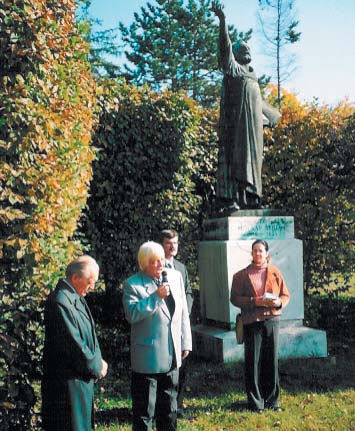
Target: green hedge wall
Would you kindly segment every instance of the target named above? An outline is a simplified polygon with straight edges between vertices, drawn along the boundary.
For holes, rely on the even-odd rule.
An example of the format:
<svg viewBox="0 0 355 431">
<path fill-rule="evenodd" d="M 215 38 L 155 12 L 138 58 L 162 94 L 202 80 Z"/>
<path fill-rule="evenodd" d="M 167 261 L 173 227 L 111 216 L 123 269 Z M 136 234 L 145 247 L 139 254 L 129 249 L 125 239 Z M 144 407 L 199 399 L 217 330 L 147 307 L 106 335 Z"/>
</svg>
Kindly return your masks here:
<svg viewBox="0 0 355 431">
<path fill-rule="evenodd" d="M 315 296 L 305 296 L 305 324 L 308 326 L 321 329 L 326 330 L 328 336 L 337 339 L 350 339 L 355 340 L 355 298 L 342 298 Z"/>
<path fill-rule="evenodd" d="M 94 172 L 87 212 L 83 220 L 85 236 L 93 254 L 100 262 L 107 292 L 117 291 L 121 281 L 137 269 L 136 258 L 138 247 L 146 240 L 156 240 L 160 230 L 167 227 L 175 228 L 180 234 L 183 258 L 192 270 L 196 263 L 196 242 L 199 238 L 198 222 L 212 192 L 214 179 L 214 165 L 213 160 L 216 156 L 216 134 L 212 114 L 203 110 L 184 94 L 167 92 L 156 93 L 144 87 L 138 89 L 125 84 L 106 81 L 100 86 L 99 107 L 99 123 L 92 141 L 98 149 L 98 157 L 93 166 Z"/>
<path fill-rule="evenodd" d="M 107 292 L 116 290 L 121 280 L 136 269 L 136 254 L 139 244 L 148 239 L 155 239 L 160 229 L 171 226 L 181 233 L 181 256 L 187 263 L 194 280 L 196 273 L 196 245 L 201 236 L 202 219 L 210 216 L 215 197 L 218 142 L 217 135 L 218 111 L 202 109 L 184 95 L 167 92 L 157 94 L 145 87 L 138 89 L 125 84 L 106 81 L 100 86 L 99 109 L 99 124 L 95 132 L 94 143 L 99 149 L 99 156 L 94 166 L 94 180 L 91 186 L 89 205 L 83 230 L 93 254 L 101 261 Z M 345 291 L 349 288 L 351 275 L 355 268 L 355 222 L 355 174 L 354 107 L 346 103 L 334 108 L 312 104 L 301 104 L 292 94 L 283 99 L 282 121 L 274 130 L 265 130 L 265 158 L 263 168 L 264 201 L 267 207 L 282 209 L 295 216 L 296 236 L 304 241 L 305 293 L 327 292 L 331 290 Z"/>
</svg>

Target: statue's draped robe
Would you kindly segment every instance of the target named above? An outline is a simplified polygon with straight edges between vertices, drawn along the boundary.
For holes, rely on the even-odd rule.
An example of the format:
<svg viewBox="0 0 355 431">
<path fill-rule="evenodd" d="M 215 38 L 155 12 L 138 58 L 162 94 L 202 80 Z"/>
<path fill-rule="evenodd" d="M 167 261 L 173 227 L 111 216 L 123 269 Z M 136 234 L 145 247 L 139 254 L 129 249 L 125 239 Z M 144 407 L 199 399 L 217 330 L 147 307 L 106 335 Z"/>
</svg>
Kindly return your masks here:
<svg viewBox="0 0 355 431">
<path fill-rule="evenodd" d="M 237 184 L 241 183 L 246 187 L 246 191 L 261 197 L 262 191 L 261 174 L 263 150 L 263 126 L 262 99 L 260 89 L 255 72 L 249 65 L 241 65 L 235 60 L 226 24 L 221 23 L 219 46 L 219 61 L 224 74 L 221 98 L 219 130 L 219 159 L 217 189 L 217 196 L 222 198 L 235 199 L 237 190 Z"/>
</svg>

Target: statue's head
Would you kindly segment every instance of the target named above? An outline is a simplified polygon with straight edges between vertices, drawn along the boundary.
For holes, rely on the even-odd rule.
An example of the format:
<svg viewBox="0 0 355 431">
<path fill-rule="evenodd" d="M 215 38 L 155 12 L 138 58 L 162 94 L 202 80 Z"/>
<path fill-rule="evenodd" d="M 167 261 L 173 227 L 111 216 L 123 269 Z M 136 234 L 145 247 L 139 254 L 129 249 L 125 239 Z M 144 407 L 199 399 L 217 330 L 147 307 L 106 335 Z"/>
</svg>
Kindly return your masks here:
<svg viewBox="0 0 355 431">
<path fill-rule="evenodd" d="M 248 45 L 243 41 L 239 41 L 235 43 L 234 43 L 232 47 L 233 53 L 235 58 L 238 63 L 243 64 L 247 64 L 251 62 L 251 58 L 250 49 Z"/>
</svg>

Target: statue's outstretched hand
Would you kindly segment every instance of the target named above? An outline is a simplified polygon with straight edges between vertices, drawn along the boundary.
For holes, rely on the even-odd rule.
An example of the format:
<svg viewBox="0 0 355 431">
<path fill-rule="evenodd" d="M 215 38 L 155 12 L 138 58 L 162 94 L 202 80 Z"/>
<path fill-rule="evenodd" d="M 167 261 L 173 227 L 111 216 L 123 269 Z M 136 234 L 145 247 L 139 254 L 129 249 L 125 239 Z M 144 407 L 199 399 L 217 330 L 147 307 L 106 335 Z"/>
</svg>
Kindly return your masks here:
<svg viewBox="0 0 355 431">
<path fill-rule="evenodd" d="M 223 10 L 223 6 L 221 4 L 218 0 L 213 0 L 211 6 L 211 11 L 214 12 L 217 17 L 220 18 L 220 19 L 225 17 Z"/>
</svg>

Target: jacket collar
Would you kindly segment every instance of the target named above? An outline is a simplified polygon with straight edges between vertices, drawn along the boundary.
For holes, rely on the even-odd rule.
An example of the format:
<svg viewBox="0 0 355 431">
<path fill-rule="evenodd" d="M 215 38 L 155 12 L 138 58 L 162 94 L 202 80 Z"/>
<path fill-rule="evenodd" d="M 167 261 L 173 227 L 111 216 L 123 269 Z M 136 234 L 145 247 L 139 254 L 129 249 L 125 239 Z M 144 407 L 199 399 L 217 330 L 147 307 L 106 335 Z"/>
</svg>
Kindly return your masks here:
<svg viewBox="0 0 355 431">
<path fill-rule="evenodd" d="M 142 271 L 140 271 L 141 281 L 142 279 L 142 284 L 146 290 L 148 294 L 152 294 L 157 288 L 157 286 L 152 278 Z"/>
<path fill-rule="evenodd" d="M 81 297 L 80 296 L 75 289 L 70 283 L 69 281 L 65 279 L 61 279 L 58 284 L 59 289 L 63 289 L 63 293 L 67 296 L 68 300 L 73 304 L 76 309 L 88 319 L 91 320 L 91 315 L 86 303 L 85 299 Z"/>
<path fill-rule="evenodd" d="M 157 286 L 153 279 L 142 271 L 140 271 L 142 282 L 142 284 L 146 290 L 148 294 L 151 294 L 157 290 Z M 169 319 L 171 319 L 171 316 L 168 308 L 164 299 L 162 302 L 162 309 Z M 170 294 L 172 294 L 171 291 L 170 289 Z"/>
<path fill-rule="evenodd" d="M 80 296 L 79 295 L 73 286 L 65 279 L 60 279 L 58 283 L 58 288 L 63 290 L 65 294 L 72 303 L 75 299 L 80 298 Z"/>
</svg>

